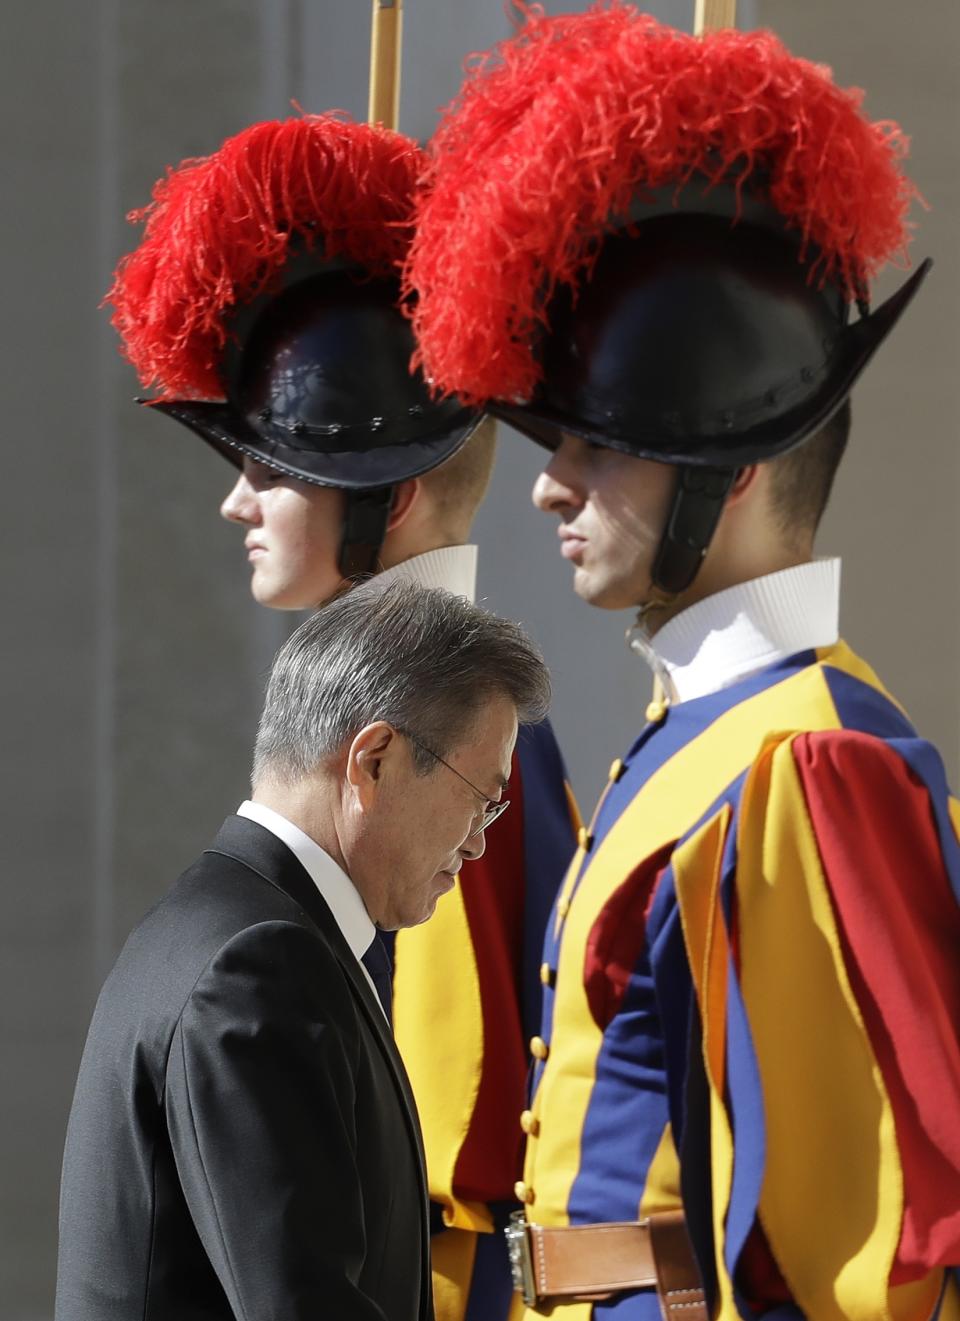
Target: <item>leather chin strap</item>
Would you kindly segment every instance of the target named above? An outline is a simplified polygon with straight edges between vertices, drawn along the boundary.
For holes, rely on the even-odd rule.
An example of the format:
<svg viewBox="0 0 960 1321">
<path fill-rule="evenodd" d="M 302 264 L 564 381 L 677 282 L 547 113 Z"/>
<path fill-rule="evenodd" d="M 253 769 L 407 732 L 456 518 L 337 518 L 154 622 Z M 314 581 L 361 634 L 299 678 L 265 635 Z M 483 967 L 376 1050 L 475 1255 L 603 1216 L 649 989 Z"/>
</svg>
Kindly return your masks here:
<svg viewBox="0 0 960 1321">
<path fill-rule="evenodd" d="M 378 559 L 385 537 L 394 495 L 394 486 L 345 491 L 346 503 L 339 557 L 339 570 L 346 579 L 376 572 Z"/>
<path fill-rule="evenodd" d="M 652 583 L 656 597 L 649 605 L 666 604 L 692 584 L 699 570 L 716 529 L 724 504 L 736 478 L 739 469 L 685 465 L 679 468 L 677 483 L 663 536 L 652 568 Z"/>
</svg>

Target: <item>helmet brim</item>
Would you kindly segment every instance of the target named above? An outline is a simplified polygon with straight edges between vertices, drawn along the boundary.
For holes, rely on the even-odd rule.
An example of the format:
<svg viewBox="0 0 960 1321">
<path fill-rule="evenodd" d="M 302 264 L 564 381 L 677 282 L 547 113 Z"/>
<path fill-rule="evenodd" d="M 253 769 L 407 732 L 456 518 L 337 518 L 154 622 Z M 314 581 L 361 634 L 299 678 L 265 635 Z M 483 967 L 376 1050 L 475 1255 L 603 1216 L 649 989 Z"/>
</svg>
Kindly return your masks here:
<svg viewBox="0 0 960 1321">
<path fill-rule="evenodd" d="M 335 450 L 332 438 L 323 449 L 262 438 L 230 403 L 182 400 L 141 400 L 145 404 L 186 426 L 236 467 L 241 468 L 245 456 L 307 483 L 348 490 L 360 490 L 392 485 L 425 474 L 455 455 L 474 433 L 484 414 L 463 408 L 437 432 L 372 447 Z"/>
</svg>

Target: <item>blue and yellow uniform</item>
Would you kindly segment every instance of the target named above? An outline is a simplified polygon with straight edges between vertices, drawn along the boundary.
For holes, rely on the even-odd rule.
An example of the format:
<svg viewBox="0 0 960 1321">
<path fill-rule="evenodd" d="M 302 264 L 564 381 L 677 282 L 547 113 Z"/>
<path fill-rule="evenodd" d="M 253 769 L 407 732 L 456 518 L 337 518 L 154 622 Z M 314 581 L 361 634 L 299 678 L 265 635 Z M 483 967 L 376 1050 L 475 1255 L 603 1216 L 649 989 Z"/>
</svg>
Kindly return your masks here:
<svg viewBox="0 0 960 1321">
<path fill-rule="evenodd" d="M 650 722 L 611 773 L 609 784 L 563 884 L 545 943 L 543 1027 L 531 1045 L 535 1065 L 523 1190 L 530 1221 L 551 1227 L 628 1220 L 683 1205 L 714 1316 L 916 1321 L 960 1316 L 948 1269 L 960 1261 L 960 812 L 948 793 L 939 756 L 915 732 L 869 668 L 840 644 L 787 657 L 724 690 L 649 712 Z M 653 1321 L 662 1314 L 654 1291 L 639 1291 L 596 1303 L 572 1301 L 553 1308 L 566 1321 Z"/>
<path fill-rule="evenodd" d="M 575 845 L 575 814 L 560 753 L 549 723 L 520 730 L 508 792 L 512 806 L 489 832 L 484 857 L 465 863 L 455 889 L 441 901 L 431 922 L 398 933 L 395 946 L 394 1021 L 398 1045 L 408 1070 L 421 1117 L 435 1225 L 433 1244 L 435 1301 L 438 1321 L 503 1321 L 516 1309 L 502 1227 L 515 1206 L 514 1187 L 523 1166 L 523 1138 L 516 1121 L 527 1087 L 526 1040 L 538 1024 L 541 1011 L 540 965 L 542 944 L 551 908 Z"/>
</svg>

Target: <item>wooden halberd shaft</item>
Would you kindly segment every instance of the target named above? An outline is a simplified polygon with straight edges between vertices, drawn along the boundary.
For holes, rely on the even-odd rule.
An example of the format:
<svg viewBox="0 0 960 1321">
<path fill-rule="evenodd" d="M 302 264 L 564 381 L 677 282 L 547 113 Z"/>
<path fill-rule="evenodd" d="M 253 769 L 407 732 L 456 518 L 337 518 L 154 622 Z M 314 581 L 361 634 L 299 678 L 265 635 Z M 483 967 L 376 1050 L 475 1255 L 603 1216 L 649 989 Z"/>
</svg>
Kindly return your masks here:
<svg viewBox="0 0 960 1321">
<path fill-rule="evenodd" d="M 695 34 L 699 35 L 706 31 L 711 31 L 724 28 L 731 28 L 736 26 L 736 0 L 696 0 L 694 27 Z"/>
<path fill-rule="evenodd" d="M 379 123 L 396 130 L 399 120 L 399 107 L 403 9 L 402 0 L 373 0 L 373 14 L 371 40 L 370 84 L 368 108 L 368 122 Z"/>
</svg>

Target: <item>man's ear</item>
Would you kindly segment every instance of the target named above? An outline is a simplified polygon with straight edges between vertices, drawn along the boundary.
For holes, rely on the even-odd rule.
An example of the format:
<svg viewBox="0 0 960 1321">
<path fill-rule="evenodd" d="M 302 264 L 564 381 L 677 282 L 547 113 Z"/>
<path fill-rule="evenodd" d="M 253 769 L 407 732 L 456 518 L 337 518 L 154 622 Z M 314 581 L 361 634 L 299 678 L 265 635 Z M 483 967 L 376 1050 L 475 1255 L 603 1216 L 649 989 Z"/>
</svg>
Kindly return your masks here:
<svg viewBox="0 0 960 1321">
<path fill-rule="evenodd" d="M 405 523 L 421 495 L 422 491 L 422 483 L 419 477 L 414 477 L 395 484 L 387 528 L 388 533 L 400 527 Z"/>
<path fill-rule="evenodd" d="M 760 464 L 751 464 L 738 470 L 726 502 L 727 505 L 735 504 L 743 498 L 757 483 L 760 469 Z"/>
<path fill-rule="evenodd" d="M 382 783 L 387 768 L 399 753 L 399 736 L 392 726 L 383 720 L 366 726 L 356 734 L 348 749 L 345 769 L 346 779 L 361 807 L 366 807 L 372 802 Z"/>
</svg>

